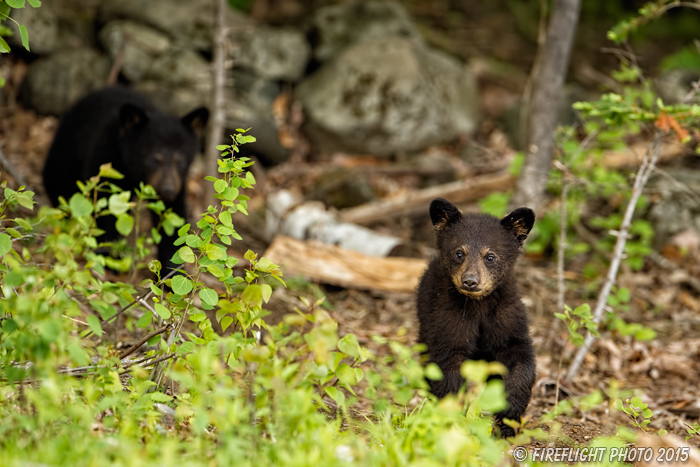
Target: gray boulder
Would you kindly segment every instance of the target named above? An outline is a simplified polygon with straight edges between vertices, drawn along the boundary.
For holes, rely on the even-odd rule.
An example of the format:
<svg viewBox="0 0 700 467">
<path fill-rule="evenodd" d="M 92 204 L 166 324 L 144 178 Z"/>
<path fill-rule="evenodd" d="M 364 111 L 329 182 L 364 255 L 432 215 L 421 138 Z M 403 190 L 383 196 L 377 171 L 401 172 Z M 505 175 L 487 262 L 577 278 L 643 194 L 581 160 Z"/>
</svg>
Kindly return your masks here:
<svg viewBox="0 0 700 467">
<path fill-rule="evenodd" d="M 668 170 L 671 179 L 663 176 L 656 176 L 650 180 L 648 190 L 653 201 L 648 210 L 646 217 L 654 226 L 654 242 L 657 247 L 664 245 L 672 236 L 692 228 L 700 236 L 700 206 L 697 200 L 697 195 L 700 191 L 700 171 L 685 169 Z M 688 194 L 688 189 L 696 195 Z"/>
<path fill-rule="evenodd" d="M 95 9 L 90 3 L 94 4 L 96 0 L 86 0 L 87 4 L 82 8 L 76 8 L 75 2 L 71 0 L 53 0 L 49 2 L 44 2 L 40 8 L 33 8 L 28 5 L 24 8 L 12 10 L 11 15 L 18 23 L 27 27 L 28 32 L 30 49 L 33 54 L 44 55 L 69 48 L 90 47 L 95 45 L 94 35 Z M 13 21 L 5 21 L 3 25 L 9 27 L 14 34 L 6 39 L 14 47 L 22 47 L 18 28 Z"/>
<path fill-rule="evenodd" d="M 106 84 L 110 69 L 109 60 L 92 49 L 68 49 L 36 61 L 29 68 L 23 83 L 22 96 L 24 104 L 42 114 L 61 114 L 72 104 L 83 95 Z"/>
<path fill-rule="evenodd" d="M 324 150 L 342 150 L 386 156 L 399 152 L 419 150 L 434 144 L 446 142 L 462 134 L 469 134 L 476 128 L 478 115 L 476 81 L 466 66 L 446 54 L 401 38 L 384 38 L 369 42 L 359 43 L 347 49 L 300 84 L 296 94 L 303 104 L 307 115 L 309 136 Z"/>
<path fill-rule="evenodd" d="M 166 34 L 175 41 L 181 42 L 191 48 L 201 51 L 211 51 L 212 34 L 214 23 L 215 4 L 213 0 L 202 0 L 198 1 L 186 0 L 101 0 L 98 16 L 100 22 L 107 23 L 114 20 L 125 19 L 131 20 L 151 26 Z M 238 27 L 247 25 L 250 21 L 242 15 L 229 8 L 227 12 L 226 24 L 230 27 Z"/>
<path fill-rule="evenodd" d="M 43 6 L 37 9 L 28 7 L 12 10 L 11 17 L 16 20 L 19 24 L 26 26 L 28 31 L 30 48 L 32 53 L 43 55 L 53 52 L 58 46 L 59 29 L 58 18 L 54 8 L 49 3 L 49 6 Z M 7 42 L 14 48 L 22 47 L 19 29 L 13 21 L 4 21 L 3 26 L 9 27 L 12 31 L 12 35 L 7 38 Z"/>
<path fill-rule="evenodd" d="M 403 6 L 399 3 L 394 1 L 358 1 L 350 3 L 344 3 L 317 9 L 312 18 L 312 30 L 315 37 L 314 58 L 319 61 L 325 61 L 333 57 L 348 46 L 365 41 L 373 41 L 380 38 L 393 37 L 402 37 L 418 43 L 423 43 L 422 38 L 410 16 Z"/>
<path fill-rule="evenodd" d="M 260 26 L 253 28 L 234 30 L 231 36 L 231 40 L 238 45 L 237 50 L 233 52 L 235 63 L 254 71 L 257 75 L 270 80 L 280 80 L 297 81 L 303 76 L 311 53 L 310 47 L 304 35 L 299 31 L 287 28 L 274 28 Z"/>
<path fill-rule="evenodd" d="M 99 31 L 99 38 L 100 42 L 112 60 L 116 59 L 118 55 L 122 52 L 122 61 L 121 72 L 129 81 L 136 82 L 142 80 L 147 72 L 153 65 L 153 61 L 171 46 L 171 42 L 166 35 L 150 27 L 128 20 L 116 20 L 108 23 Z"/>
</svg>

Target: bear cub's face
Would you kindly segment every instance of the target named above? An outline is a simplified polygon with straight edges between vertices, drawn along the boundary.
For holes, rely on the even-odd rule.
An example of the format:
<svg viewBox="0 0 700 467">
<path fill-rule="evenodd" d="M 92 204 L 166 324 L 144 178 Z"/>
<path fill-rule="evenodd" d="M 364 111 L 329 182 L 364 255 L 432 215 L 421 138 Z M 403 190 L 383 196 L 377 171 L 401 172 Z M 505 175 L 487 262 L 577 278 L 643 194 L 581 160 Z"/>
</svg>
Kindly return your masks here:
<svg viewBox="0 0 700 467">
<path fill-rule="evenodd" d="M 436 232 L 437 244 L 441 260 L 457 291 L 469 298 L 477 300 L 487 296 L 495 290 L 512 269 L 521 251 L 522 245 L 534 223 L 535 215 L 530 208 L 519 208 L 500 220 L 492 215 L 471 213 L 462 214 L 456 206 L 442 198 L 437 198 L 430 204 L 430 216 Z"/>
<path fill-rule="evenodd" d="M 189 167 L 200 148 L 200 140 L 208 118 L 208 110 L 200 107 L 179 119 L 172 116 L 160 114 L 152 117 L 148 112 L 133 104 L 125 104 L 120 110 L 119 116 L 121 149 L 121 154 L 128 169 L 132 171 L 132 176 L 153 186 L 164 202 L 173 202 L 183 189 Z"/>
</svg>

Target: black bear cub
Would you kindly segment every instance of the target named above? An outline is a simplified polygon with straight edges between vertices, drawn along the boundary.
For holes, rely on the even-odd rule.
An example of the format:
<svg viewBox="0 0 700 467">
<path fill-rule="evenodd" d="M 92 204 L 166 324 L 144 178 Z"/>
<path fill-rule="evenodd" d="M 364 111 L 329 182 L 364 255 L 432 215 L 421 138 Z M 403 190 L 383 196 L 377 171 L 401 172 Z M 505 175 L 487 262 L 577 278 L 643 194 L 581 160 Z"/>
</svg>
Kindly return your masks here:
<svg viewBox="0 0 700 467">
<path fill-rule="evenodd" d="M 432 394 L 439 397 L 458 392 L 464 381 L 460 373 L 460 366 L 466 360 L 499 361 L 509 370 L 504 379 L 508 407 L 497 415 L 502 436 L 513 436 L 513 430 L 501 421 L 505 418 L 519 421 L 529 402 L 535 378 L 535 358 L 532 343 L 529 336 L 527 314 L 517 289 L 514 267 L 524 241 L 533 226 L 535 217 L 533 211 L 527 208 L 519 208 L 502 219 L 486 214 L 463 214 L 449 201 L 439 198 L 431 202 L 430 215 L 436 234 L 438 254 L 430 262 L 417 288 L 417 312 L 419 323 L 419 342 L 426 345 L 429 361 L 437 364 L 443 372 L 443 380 L 428 380 Z"/>
<path fill-rule="evenodd" d="M 85 180 L 98 174 L 100 165 L 111 162 L 113 167 L 124 175 L 124 179 L 111 181 L 125 190 L 134 190 L 142 181 L 153 186 L 167 207 L 186 219 L 185 189 L 188 170 L 201 145 L 200 140 L 208 118 L 207 108 L 198 108 L 181 118 L 162 113 L 151 103 L 135 91 L 115 86 L 96 91 L 84 97 L 63 116 L 47 157 L 43 173 L 44 186 L 53 205 L 57 207 L 59 195 L 68 200 L 77 190 L 76 181 Z M 158 257 L 164 269 L 176 267 L 170 260 L 177 249 L 174 245 L 175 236 L 164 235 L 158 249 Z M 98 219 L 98 226 L 105 231 L 101 241 L 113 239 L 118 236 L 113 216 L 104 216 Z"/>
</svg>

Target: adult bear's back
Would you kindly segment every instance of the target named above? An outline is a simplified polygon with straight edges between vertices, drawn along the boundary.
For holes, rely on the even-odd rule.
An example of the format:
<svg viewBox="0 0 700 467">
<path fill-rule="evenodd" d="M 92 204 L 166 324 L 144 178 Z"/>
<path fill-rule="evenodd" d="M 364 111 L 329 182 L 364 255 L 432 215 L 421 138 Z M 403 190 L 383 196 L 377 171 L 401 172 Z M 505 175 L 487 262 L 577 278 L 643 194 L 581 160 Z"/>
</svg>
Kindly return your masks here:
<svg viewBox="0 0 700 467">
<path fill-rule="evenodd" d="M 94 174 L 88 173 L 88 163 L 96 154 L 113 161 L 113 166 L 121 171 L 118 154 L 120 150 L 119 133 L 119 111 L 124 104 L 132 104 L 150 112 L 157 113 L 157 109 L 148 101 L 139 94 L 124 87 L 113 86 L 88 94 L 67 111 L 62 118 L 47 157 L 43 172 L 44 186 L 53 206 L 57 206 L 59 196 L 68 197 L 77 190 L 76 180 L 85 180 Z"/>
</svg>

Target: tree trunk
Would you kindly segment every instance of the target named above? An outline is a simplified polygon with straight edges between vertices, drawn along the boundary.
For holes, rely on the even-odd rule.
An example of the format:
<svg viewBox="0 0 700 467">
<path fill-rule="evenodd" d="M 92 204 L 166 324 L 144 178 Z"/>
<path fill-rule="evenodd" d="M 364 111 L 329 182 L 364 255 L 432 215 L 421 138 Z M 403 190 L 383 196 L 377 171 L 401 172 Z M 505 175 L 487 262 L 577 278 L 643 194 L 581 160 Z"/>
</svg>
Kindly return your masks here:
<svg viewBox="0 0 700 467">
<path fill-rule="evenodd" d="M 215 27 L 213 41 L 213 61 L 212 80 L 211 117 L 209 123 L 205 151 L 205 176 L 218 176 L 218 166 L 217 162 L 220 152 L 216 149 L 217 145 L 221 144 L 225 121 L 225 64 L 227 32 L 225 23 L 227 0 L 216 0 L 216 10 Z M 205 204 L 213 202 L 212 198 L 214 193 L 213 184 L 208 182 L 205 186 Z"/>
<path fill-rule="evenodd" d="M 562 89 L 568 68 L 570 54 L 578 21 L 581 0 L 554 0 L 552 12 L 545 41 L 538 53 L 531 73 L 532 87 L 528 125 L 529 130 L 526 159 L 512 200 L 513 207 L 528 206 L 537 211 L 541 206 L 555 146 L 555 132 Z"/>
</svg>

